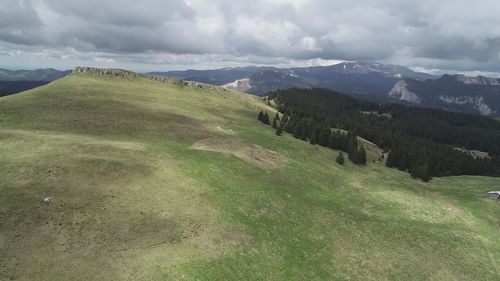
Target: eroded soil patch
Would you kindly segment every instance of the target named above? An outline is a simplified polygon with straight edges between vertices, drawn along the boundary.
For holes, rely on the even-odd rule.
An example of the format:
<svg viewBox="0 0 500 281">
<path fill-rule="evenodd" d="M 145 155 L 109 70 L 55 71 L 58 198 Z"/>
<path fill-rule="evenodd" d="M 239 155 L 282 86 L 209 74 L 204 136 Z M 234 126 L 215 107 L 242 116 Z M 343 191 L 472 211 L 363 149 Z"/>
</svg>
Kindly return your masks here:
<svg viewBox="0 0 500 281">
<path fill-rule="evenodd" d="M 274 151 L 267 149 L 255 144 L 251 145 L 244 144 L 235 139 L 206 138 L 193 144 L 191 148 L 231 154 L 248 163 L 254 166 L 265 169 L 270 169 L 279 167 L 287 163 L 288 161 L 286 157 Z"/>
</svg>

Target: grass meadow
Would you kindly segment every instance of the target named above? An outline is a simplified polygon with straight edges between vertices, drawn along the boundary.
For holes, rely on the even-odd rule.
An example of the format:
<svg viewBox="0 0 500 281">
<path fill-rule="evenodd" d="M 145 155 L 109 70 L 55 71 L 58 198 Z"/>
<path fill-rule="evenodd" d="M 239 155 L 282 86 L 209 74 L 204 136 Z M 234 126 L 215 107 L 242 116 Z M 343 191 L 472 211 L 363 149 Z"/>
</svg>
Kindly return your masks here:
<svg viewBox="0 0 500 281">
<path fill-rule="evenodd" d="M 338 152 L 304 142 L 287 135 L 277 137 L 271 127 L 256 121 L 258 111 L 265 110 L 274 115 L 273 110 L 256 97 L 202 85 L 152 81 L 146 78 L 123 78 L 77 73 L 41 87 L 0 99 L 0 280 L 437 280 L 500 280 L 500 203 L 485 197 L 487 191 L 500 189 L 500 179 L 468 176 L 436 178 L 427 184 L 375 161 L 366 166 L 354 166 L 349 160 L 344 167 L 334 163 Z M 42 202 L 45 197 L 53 198 L 49 204 Z"/>
</svg>

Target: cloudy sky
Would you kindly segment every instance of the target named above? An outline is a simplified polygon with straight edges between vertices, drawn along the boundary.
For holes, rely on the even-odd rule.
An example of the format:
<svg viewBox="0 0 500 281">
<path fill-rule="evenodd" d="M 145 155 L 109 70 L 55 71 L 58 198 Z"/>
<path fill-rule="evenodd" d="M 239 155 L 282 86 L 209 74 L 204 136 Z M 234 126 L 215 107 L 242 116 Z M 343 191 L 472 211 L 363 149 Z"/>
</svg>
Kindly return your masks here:
<svg viewBox="0 0 500 281">
<path fill-rule="evenodd" d="M 500 71 L 500 0 L 351 0 L 244 0 L 0 0 L 0 68 L 27 68 L 50 67 L 65 69 L 78 65 L 127 68 L 139 71 L 212 68 L 245 65 L 274 65 L 278 66 L 330 64 L 339 61 L 374 61 L 403 65 L 431 72 L 447 72 L 486 73 L 496 77 Z"/>
</svg>

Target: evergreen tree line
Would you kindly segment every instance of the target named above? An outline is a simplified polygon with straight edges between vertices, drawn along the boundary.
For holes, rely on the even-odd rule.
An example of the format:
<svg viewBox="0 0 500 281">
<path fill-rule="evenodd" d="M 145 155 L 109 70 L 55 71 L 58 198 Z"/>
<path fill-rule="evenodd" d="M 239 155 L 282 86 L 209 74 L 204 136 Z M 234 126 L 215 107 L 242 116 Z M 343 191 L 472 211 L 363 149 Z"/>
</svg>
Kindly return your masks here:
<svg viewBox="0 0 500 281">
<path fill-rule="evenodd" d="M 332 127 L 352 130 L 370 140 L 376 139 L 382 148 L 389 148 L 393 146 L 394 142 L 392 134 L 397 132 L 403 135 L 426 139 L 437 143 L 448 144 L 469 149 L 487 152 L 493 156 L 500 156 L 500 122 L 488 117 L 465 113 L 451 112 L 438 109 L 415 107 L 409 107 L 404 105 L 392 103 L 381 104 L 363 101 L 326 89 L 293 89 L 279 90 L 268 93 L 267 99 L 274 99 L 280 111 L 285 113 L 290 112 L 299 116 L 311 116 L 318 119 L 327 120 L 333 123 Z"/>
<path fill-rule="evenodd" d="M 498 158 L 478 158 L 468 154 L 459 151 L 448 145 L 438 144 L 425 140 L 417 140 L 409 138 L 400 138 L 392 148 L 387 158 L 386 165 L 389 167 L 394 167 L 404 171 L 408 171 L 413 176 L 427 181 L 434 176 L 469 175 L 478 175 L 499 176 L 500 172 Z"/>
<path fill-rule="evenodd" d="M 305 141 L 309 141 L 311 145 L 317 145 L 316 144 L 333 149 L 344 151 L 348 154 L 348 158 L 355 164 L 364 165 L 366 164 L 366 151 L 362 144 L 359 142 L 355 133 L 351 131 L 345 133 L 339 130 L 332 130 L 332 129 L 327 122 L 319 122 L 311 117 L 302 117 L 285 115 L 281 119 L 278 113 L 276 113 L 271 125 L 276 131 L 276 135 L 280 136 L 284 132 L 291 134 L 294 137 Z M 266 120 L 267 112 L 261 111 L 258 116 L 258 120 L 265 124 L 270 124 L 270 122 L 261 121 Z M 345 162 L 342 158 L 342 164 Z"/>
<path fill-rule="evenodd" d="M 448 112 L 436 109 L 412 108 L 397 104 L 380 104 L 365 102 L 331 91 L 323 89 L 291 89 L 274 91 L 268 94 L 267 99 L 275 101 L 279 111 L 290 116 L 295 116 L 293 122 L 302 123 L 296 131 L 291 132 L 297 137 L 310 139 L 306 128 L 311 128 L 310 124 L 321 124 L 320 128 L 337 128 L 351 131 L 373 142 L 386 151 L 390 151 L 386 164 L 390 167 L 394 167 L 410 173 L 415 177 L 426 181 L 435 176 L 464 175 L 479 175 L 500 176 L 500 122 L 489 118 L 469 114 Z M 476 158 L 469 154 L 458 151 L 456 147 L 461 147 L 488 152 L 493 157 L 489 158 Z M 313 136 L 313 142 L 324 141 L 324 137 L 321 133 L 321 129 L 317 129 L 317 135 Z"/>
</svg>

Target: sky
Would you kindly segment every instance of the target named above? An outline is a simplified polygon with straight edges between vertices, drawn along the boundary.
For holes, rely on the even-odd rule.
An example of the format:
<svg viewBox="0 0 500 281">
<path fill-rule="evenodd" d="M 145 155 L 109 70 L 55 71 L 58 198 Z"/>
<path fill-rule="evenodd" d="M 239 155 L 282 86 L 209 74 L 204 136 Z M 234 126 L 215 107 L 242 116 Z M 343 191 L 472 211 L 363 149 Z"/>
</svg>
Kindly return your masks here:
<svg viewBox="0 0 500 281">
<path fill-rule="evenodd" d="M 0 0 L 0 67 L 15 69 L 53 68 L 68 69 L 76 66 L 119 67 L 139 71 L 157 71 L 191 69 L 206 69 L 248 65 L 301 66 L 334 64 L 343 61 L 371 61 L 408 66 L 416 70 L 437 74 L 460 72 L 473 75 L 482 74 L 500 77 L 500 1 L 496 0 L 341 0 L 152 0 Z"/>
</svg>

